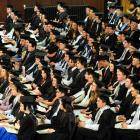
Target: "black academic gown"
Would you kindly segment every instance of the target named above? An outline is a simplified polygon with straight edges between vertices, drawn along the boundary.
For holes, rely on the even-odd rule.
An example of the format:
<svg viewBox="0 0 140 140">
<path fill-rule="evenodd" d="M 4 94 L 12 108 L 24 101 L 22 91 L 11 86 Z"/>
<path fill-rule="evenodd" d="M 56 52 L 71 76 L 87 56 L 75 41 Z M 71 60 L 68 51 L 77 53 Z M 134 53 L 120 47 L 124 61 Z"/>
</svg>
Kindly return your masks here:
<svg viewBox="0 0 140 140">
<path fill-rule="evenodd" d="M 78 128 L 76 132 L 76 134 L 74 138 L 74 140 L 105 140 L 103 139 L 109 140 L 110 136 L 111 138 L 111 133 L 113 126 L 114 128 L 115 119 L 114 114 L 110 109 L 106 109 L 108 110 L 103 111 L 102 115 L 100 117 L 98 122 L 99 126 L 99 130 L 98 131 L 90 130 L 92 129 L 82 128 Z M 94 121 L 94 118 L 93 119 Z"/>
<path fill-rule="evenodd" d="M 18 134 L 18 140 L 28 140 L 26 139 L 30 140 L 34 140 L 35 133 L 36 127 L 36 120 L 33 114 L 29 113 L 31 114 L 24 114 L 24 116 L 20 121 L 20 128 Z"/>
<path fill-rule="evenodd" d="M 74 114 L 71 112 L 64 112 L 60 110 L 58 113 L 59 114 L 55 117 L 53 117 L 51 127 L 49 127 L 55 129 L 55 132 L 51 134 L 43 134 L 39 135 L 37 134 L 36 140 L 57 140 L 55 139 L 60 140 L 70 140 L 72 136 L 75 124 Z"/>
<path fill-rule="evenodd" d="M 85 76 L 85 72 L 87 71 L 84 70 L 78 74 L 77 75 L 73 82 L 69 87 L 70 87 L 70 94 L 72 95 L 78 92 L 83 88 L 86 83 Z"/>
</svg>

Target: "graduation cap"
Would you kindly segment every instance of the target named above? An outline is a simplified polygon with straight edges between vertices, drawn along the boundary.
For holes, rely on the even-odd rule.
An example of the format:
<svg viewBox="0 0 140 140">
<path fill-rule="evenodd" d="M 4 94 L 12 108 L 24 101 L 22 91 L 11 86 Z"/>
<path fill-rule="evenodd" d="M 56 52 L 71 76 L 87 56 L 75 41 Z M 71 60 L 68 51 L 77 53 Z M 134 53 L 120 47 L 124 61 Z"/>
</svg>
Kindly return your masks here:
<svg viewBox="0 0 140 140">
<path fill-rule="evenodd" d="M 136 16 L 131 16 L 130 19 L 130 21 L 134 22 L 139 24 L 139 21 Z"/>
<path fill-rule="evenodd" d="M 127 75 L 125 76 L 129 75 L 129 71 L 127 69 L 124 65 L 118 65 L 117 68 L 119 70 L 125 75 Z"/>
<path fill-rule="evenodd" d="M 134 56 L 132 57 L 140 60 L 140 51 L 135 51 L 132 56 Z"/>
</svg>

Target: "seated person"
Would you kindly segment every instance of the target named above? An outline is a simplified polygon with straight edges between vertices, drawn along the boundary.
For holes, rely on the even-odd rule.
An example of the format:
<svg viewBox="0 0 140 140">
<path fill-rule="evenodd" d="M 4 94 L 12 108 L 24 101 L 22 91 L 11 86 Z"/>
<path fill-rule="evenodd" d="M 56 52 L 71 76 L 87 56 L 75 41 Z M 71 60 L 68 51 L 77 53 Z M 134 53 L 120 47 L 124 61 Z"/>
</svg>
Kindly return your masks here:
<svg viewBox="0 0 140 140">
<path fill-rule="evenodd" d="M 135 109 L 133 113 L 132 113 L 130 118 L 129 119 L 125 121 L 115 125 L 115 136 L 116 140 L 123 140 L 125 139 L 130 140 L 134 139 L 137 140 L 138 138 L 140 127 L 140 94 L 137 94 L 136 98 L 136 102 L 137 106 L 136 111 Z M 139 89 L 140 91 L 140 84 L 138 84 Z"/>
<path fill-rule="evenodd" d="M 31 106 L 27 103 L 25 102 L 27 101 L 24 101 L 23 97 L 21 98 L 20 99 L 20 100 L 22 103 L 20 103 L 20 110 L 17 115 L 16 120 L 12 123 L 1 122 L 0 125 L 1 126 L 0 129 L 0 139 L 3 140 L 26 140 L 28 136 L 28 140 L 33 140 L 34 138 L 36 122 L 34 121 L 36 120 L 34 115 L 31 112 Z M 23 103 L 25 104 L 23 106 L 22 102 Z M 30 136 L 29 134 L 30 132 Z"/>
<path fill-rule="evenodd" d="M 45 129 L 45 133 L 41 134 L 41 129 L 39 133 L 39 131 L 36 132 L 38 133 L 36 139 L 37 140 L 51 139 L 64 140 L 70 139 L 70 137 L 71 137 L 75 122 L 74 115 L 72 109 L 71 102 L 69 97 L 63 97 L 60 104 L 60 108 L 57 114 L 57 116 L 55 116 L 52 118 L 52 122 L 50 126 L 48 126 L 50 127 Z"/>
<path fill-rule="evenodd" d="M 110 109 L 109 105 L 108 107 L 109 101 L 109 100 L 108 96 L 103 93 L 102 93 L 98 96 L 97 101 L 97 105 L 98 109 L 95 115 L 93 115 L 91 119 L 88 119 L 88 120 L 84 122 L 84 121 L 79 122 L 77 131 L 76 132 L 74 140 L 75 138 L 75 140 L 80 139 L 80 140 L 97 139 L 102 140 L 108 137 L 111 130 L 114 126 L 115 121 L 114 114 Z"/>
</svg>

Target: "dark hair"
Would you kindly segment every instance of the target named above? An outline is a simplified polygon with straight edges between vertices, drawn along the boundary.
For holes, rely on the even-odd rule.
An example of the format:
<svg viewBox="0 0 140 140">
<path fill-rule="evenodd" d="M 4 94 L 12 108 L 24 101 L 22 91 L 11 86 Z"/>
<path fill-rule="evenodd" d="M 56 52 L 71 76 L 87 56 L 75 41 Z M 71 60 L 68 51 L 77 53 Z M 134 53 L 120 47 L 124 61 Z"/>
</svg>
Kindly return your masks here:
<svg viewBox="0 0 140 140">
<path fill-rule="evenodd" d="M 63 106 L 66 110 L 66 112 L 72 112 L 73 111 L 71 103 L 71 98 L 67 96 L 63 96 L 65 97 L 62 97 L 62 104 Z"/>
<path fill-rule="evenodd" d="M 37 43 L 36 43 L 35 39 L 31 38 L 28 39 L 29 43 L 33 44 L 32 45 L 32 47 L 36 47 Z"/>
<path fill-rule="evenodd" d="M 98 98 L 100 99 L 108 105 L 110 104 L 109 97 L 109 96 L 102 92 L 100 92 Z"/>
<path fill-rule="evenodd" d="M 87 64 L 87 62 L 86 58 L 82 57 L 78 57 L 80 58 L 77 58 L 77 62 L 78 60 L 85 68 Z"/>
<path fill-rule="evenodd" d="M 43 67 L 42 71 L 44 71 L 46 73 L 47 77 L 50 77 L 50 69 L 45 67 Z"/>
<path fill-rule="evenodd" d="M 9 5 L 8 3 L 7 8 L 9 8 L 13 11 L 14 8 L 13 7 L 10 3 Z"/>
</svg>

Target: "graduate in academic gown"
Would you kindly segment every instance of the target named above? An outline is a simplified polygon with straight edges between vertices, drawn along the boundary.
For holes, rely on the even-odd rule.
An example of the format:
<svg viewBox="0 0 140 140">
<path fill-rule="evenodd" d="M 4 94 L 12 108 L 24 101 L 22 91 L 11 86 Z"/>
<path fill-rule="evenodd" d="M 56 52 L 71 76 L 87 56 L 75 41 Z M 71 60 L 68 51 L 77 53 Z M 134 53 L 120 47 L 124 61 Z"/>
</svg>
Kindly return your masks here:
<svg viewBox="0 0 140 140">
<path fill-rule="evenodd" d="M 97 105 L 98 109 L 95 115 L 90 119 L 84 122 L 80 122 L 77 129 L 76 134 L 74 138 L 76 140 L 78 139 L 83 140 L 87 140 L 91 139 L 98 140 L 96 139 L 100 140 L 109 139 L 111 134 L 111 130 L 113 127 L 115 122 L 114 119 L 114 113 L 111 111 L 109 105 L 108 107 L 109 100 L 107 96 L 103 93 L 99 95 L 97 99 Z"/>
</svg>

